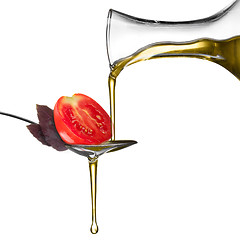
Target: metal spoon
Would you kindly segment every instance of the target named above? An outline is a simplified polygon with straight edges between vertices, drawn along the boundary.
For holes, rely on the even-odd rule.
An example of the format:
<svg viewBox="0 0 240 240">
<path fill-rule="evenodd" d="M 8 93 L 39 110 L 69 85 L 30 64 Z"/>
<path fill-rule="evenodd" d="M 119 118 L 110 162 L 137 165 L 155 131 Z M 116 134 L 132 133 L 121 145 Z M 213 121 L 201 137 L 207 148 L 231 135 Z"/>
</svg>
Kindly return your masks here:
<svg viewBox="0 0 240 240">
<path fill-rule="evenodd" d="M 125 148 L 137 143 L 137 141 L 131 140 L 119 140 L 117 141 L 108 141 L 98 145 L 66 145 L 67 148 L 72 151 L 80 155 L 87 157 L 90 160 L 88 161 L 93 161 L 103 154 L 106 153 L 120 150 L 121 149 Z"/>
</svg>

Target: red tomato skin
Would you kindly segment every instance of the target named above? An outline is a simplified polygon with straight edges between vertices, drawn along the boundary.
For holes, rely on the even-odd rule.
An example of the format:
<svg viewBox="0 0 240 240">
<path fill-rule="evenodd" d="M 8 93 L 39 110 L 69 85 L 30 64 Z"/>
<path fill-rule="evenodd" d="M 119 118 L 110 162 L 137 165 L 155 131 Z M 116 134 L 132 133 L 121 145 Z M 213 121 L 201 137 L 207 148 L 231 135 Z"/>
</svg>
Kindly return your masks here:
<svg viewBox="0 0 240 240">
<path fill-rule="evenodd" d="M 68 144 L 75 145 L 96 145 L 106 141 L 111 138 L 111 123 L 110 118 L 103 108 L 94 100 L 87 96 L 82 94 L 74 94 L 71 98 L 63 96 L 59 99 L 55 105 L 54 110 L 54 119 L 57 131 L 64 142 Z M 66 116 L 66 111 L 71 112 L 70 116 L 74 116 L 74 121 L 70 121 Z M 78 129 L 76 129 L 75 118 L 78 117 Z M 80 127 L 83 130 L 79 130 Z"/>
</svg>

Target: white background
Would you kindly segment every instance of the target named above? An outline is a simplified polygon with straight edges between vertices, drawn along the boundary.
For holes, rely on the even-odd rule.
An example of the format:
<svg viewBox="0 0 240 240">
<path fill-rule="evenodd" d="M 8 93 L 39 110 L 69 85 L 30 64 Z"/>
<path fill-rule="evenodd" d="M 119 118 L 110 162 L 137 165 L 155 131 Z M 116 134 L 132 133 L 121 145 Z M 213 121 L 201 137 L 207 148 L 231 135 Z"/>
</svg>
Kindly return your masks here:
<svg viewBox="0 0 240 240">
<path fill-rule="evenodd" d="M 96 235 L 90 235 L 91 209 L 89 172 L 87 159 L 70 152 L 58 152 L 43 145 L 33 138 L 26 128 L 26 123 L 3 116 L 0 117 L 0 144 L 1 148 L 0 169 L 0 240 L 22 239 L 27 240 L 57 240 L 98 239 L 105 240 L 136 239 L 187 240 L 240 239 L 240 209 L 240 110 L 240 85 L 238 80 L 222 67 L 210 62 L 194 59 L 162 59 L 137 64 L 125 69 L 119 77 L 117 85 L 117 110 L 116 139 L 137 139 L 138 144 L 127 149 L 102 156 L 99 161 L 98 178 L 97 216 L 100 232 Z M 70 96 L 77 92 L 87 94 L 96 100 L 109 112 L 107 77 L 109 72 L 106 50 L 105 32 L 108 9 L 112 8 L 139 17 L 162 20 L 188 20 L 210 16 L 231 2 L 227 0 L 176 1 L 149 0 L 141 2 L 136 0 L 83 1 L 63 0 L 31 1 L 1 0 L 0 5 L 0 110 L 13 113 L 37 122 L 35 104 L 45 104 L 52 108 L 59 97 L 63 95 Z"/>
</svg>

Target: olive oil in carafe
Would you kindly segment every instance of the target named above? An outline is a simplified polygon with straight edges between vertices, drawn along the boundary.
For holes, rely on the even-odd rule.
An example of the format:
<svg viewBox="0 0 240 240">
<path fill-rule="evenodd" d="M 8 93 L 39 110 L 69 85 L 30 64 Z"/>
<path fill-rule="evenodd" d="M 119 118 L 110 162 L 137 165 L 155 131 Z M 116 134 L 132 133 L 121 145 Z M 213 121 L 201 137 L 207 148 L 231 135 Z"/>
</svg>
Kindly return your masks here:
<svg viewBox="0 0 240 240">
<path fill-rule="evenodd" d="M 112 140 L 115 140 L 115 123 L 116 125 L 115 116 L 115 89 L 117 77 L 124 68 L 135 63 L 147 60 L 159 58 L 164 57 L 190 57 L 203 59 L 211 61 L 216 63 L 224 67 L 240 80 L 240 36 L 236 36 L 225 40 L 205 39 L 199 39 L 192 41 L 175 43 L 171 42 L 167 43 L 156 43 L 152 44 L 140 49 L 133 54 L 125 58 L 123 58 L 115 62 L 111 67 L 111 71 L 108 80 L 110 100 L 110 113 L 112 124 Z"/>
</svg>

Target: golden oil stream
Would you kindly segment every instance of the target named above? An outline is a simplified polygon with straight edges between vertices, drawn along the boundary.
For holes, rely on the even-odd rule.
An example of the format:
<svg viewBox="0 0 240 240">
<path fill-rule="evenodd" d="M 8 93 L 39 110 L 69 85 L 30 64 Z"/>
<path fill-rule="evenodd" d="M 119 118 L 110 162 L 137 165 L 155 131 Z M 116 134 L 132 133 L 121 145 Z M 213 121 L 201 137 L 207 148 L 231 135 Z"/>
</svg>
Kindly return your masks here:
<svg viewBox="0 0 240 240">
<path fill-rule="evenodd" d="M 142 48 L 133 54 L 125 58 L 119 60 L 115 62 L 111 68 L 111 71 L 108 80 L 110 100 L 110 113 L 112 125 L 112 140 L 115 140 L 115 128 L 116 124 L 115 117 L 115 90 L 116 82 L 117 78 L 120 73 L 125 67 L 141 61 L 165 57 L 190 57 L 203 59 L 211 61 L 216 63 L 224 67 L 234 75 L 240 80 L 240 35 L 232 38 L 224 40 L 206 39 L 198 39 L 193 41 L 176 43 L 171 42 L 163 44 L 161 43 L 155 43 Z"/>
<path fill-rule="evenodd" d="M 89 166 L 90 174 L 91 190 L 92 208 L 92 224 L 90 229 L 91 233 L 96 234 L 98 231 L 98 227 L 96 217 L 96 203 L 97 185 L 97 170 L 98 160 L 96 159 L 89 159 Z"/>
</svg>

